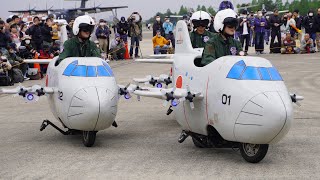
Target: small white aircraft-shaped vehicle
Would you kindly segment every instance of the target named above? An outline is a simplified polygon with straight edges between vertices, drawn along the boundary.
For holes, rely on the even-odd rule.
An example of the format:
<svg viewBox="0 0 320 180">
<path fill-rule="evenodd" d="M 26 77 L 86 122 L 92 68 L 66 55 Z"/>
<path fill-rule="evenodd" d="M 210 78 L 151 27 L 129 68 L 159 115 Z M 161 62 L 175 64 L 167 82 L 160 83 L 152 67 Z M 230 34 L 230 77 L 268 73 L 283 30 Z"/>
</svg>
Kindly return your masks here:
<svg viewBox="0 0 320 180">
<path fill-rule="evenodd" d="M 63 127 L 69 129 L 66 131 L 61 129 L 48 120 L 44 120 L 40 128 L 42 132 L 49 124 L 65 135 L 74 134 L 80 131 L 83 133 L 83 144 L 88 147 L 90 147 L 94 144 L 97 132 L 106 129 L 112 125 L 117 127 L 115 120 L 117 109 L 117 105 L 119 97 L 119 92 L 123 92 L 123 88 L 119 88 L 114 77 L 112 70 L 106 61 L 102 59 L 94 57 L 72 57 L 64 59 L 57 67 L 55 63 L 58 58 L 54 58 L 53 60 L 25 60 L 29 63 L 49 63 L 46 78 L 46 86 L 44 87 L 37 85 L 27 88 L 21 86 L 14 89 L 0 89 L 0 94 L 17 94 L 23 97 L 28 102 L 37 100 L 40 96 L 47 95 L 51 110 L 56 119 L 62 123 Z"/>
<path fill-rule="evenodd" d="M 188 136 L 191 136 L 195 146 L 203 148 L 211 147 L 222 148 L 228 148 L 239 147 L 243 158 L 247 161 L 253 163 L 260 162 L 265 156 L 268 150 L 269 145 L 277 142 L 283 138 L 287 133 L 293 120 L 293 111 L 292 102 L 296 102 L 303 99 L 303 97 L 289 94 L 287 89 L 281 76 L 275 67 L 267 60 L 261 57 L 229 56 L 222 57 L 203 67 L 199 66 L 202 55 L 202 50 L 192 48 L 187 27 L 184 21 L 178 21 L 176 29 L 176 46 L 174 59 L 143 59 L 135 61 L 150 63 L 164 63 L 173 64 L 172 68 L 173 74 L 172 78 L 164 77 L 149 77 L 142 79 L 134 79 L 137 83 L 148 82 L 152 79 L 164 82 L 172 79 L 173 83 L 173 88 L 137 88 L 132 92 L 136 95 L 157 98 L 165 100 L 164 106 L 169 101 L 171 105 L 167 113 L 175 112 L 175 118 L 182 128 L 182 132 L 178 142 L 182 143 Z"/>
</svg>

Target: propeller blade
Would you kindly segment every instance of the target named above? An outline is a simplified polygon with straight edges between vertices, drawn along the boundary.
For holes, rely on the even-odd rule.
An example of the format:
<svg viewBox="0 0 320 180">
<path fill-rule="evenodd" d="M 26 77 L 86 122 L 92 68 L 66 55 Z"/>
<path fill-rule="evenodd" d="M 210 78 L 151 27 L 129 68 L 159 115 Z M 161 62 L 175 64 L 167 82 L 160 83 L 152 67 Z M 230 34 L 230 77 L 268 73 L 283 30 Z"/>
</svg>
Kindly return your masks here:
<svg viewBox="0 0 320 180">
<path fill-rule="evenodd" d="M 140 101 L 141 99 L 140 95 L 137 95 L 137 100 Z"/>
<path fill-rule="evenodd" d="M 167 107 L 168 103 L 169 102 L 165 100 L 163 103 L 163 106 L 166 107 Z"/>
<path fill-rule="evenodd" d="M 194 107 L 194 103 L 192 102 L 190 102 L 190 107 L 193 111 Z"/>
</svg>

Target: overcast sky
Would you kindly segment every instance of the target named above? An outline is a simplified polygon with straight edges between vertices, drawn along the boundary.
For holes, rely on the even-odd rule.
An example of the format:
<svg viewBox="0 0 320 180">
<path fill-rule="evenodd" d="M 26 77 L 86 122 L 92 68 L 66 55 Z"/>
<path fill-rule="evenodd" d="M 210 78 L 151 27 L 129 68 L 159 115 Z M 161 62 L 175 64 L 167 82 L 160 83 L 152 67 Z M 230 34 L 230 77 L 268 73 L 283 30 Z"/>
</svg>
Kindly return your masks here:
<svg viewBox="0 0 320 180">
<path fill-rule="evenodd" d="M 129 16 L 132 12 L 137 11 L 141 14 L 144 19 L 148 19 L 156 13 L 159 12 L 165 12 L 169 8 L 174 12 L 179 11 L 181 5 L 189 7 L 196 8 L 198 4 L 200 5 L 204 5 L 207 7 L 212 6 L 217 8 L 222 0 L 89 0 L 87 3 L 87 7 L 91 7 L 95 5 L 93 4 L 104 6 L 120 6 L 125 5 L 130 7 L 128 9 L 124 9 L 118 10 L 118 17 L 125 16 Z M 31 8 L 36 7 L 36 9 L 46 9 L 46 3 L 49 9 L 53 5 L 53 9 L 64 8 L 72 8 L 80 6 L 80 1 L 75 1 L 73 2 L 61 0 L 0 0 L 4 3 L 0 7 L 0 16 L 4 19 L 11 15 L 7 10 L 29 9 L 29 3 Z M 101 13 L 96 15 L 96 18 L 108 18 L 113 14 L 109 13 Z M 251 2 L 251 0 L 233 0 L 235 6 L 238 2 L 245 3 Z"/>
</svg>

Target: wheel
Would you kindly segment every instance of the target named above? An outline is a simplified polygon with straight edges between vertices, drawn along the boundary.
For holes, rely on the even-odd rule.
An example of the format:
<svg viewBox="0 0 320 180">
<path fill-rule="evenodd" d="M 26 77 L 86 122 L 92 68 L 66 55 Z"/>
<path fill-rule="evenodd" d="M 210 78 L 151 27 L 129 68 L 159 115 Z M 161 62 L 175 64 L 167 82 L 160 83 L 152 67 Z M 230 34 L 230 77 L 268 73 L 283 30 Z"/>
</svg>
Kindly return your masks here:
<svg viewBox="0 0 320 180">
<path fill-rule="evenodd" d="M 96 137 L 96 133 L 98 132 L 95 131 L 83 131 L 83 144 L 87 147 L 92 147 L 95 142 Z"/>
<path fill-rule="evenodd" d="M 253 163 L 257 163 L 261 161 L 265 156 L 267 153 L 269 145 L 267 144 L 254 144 L 244 143 L 240 143 L 240 151 L 243 158 L 248 162 Z"/>
<path fill-rule="evenodd" d="M 207 141 L 206 139 L 198 137 L 201 141 L 200 143 L 199 140 L 193 137 L 192 136 L 192 140 L 195 146 L 199 148 L 208 148 Z"/>
</svg>

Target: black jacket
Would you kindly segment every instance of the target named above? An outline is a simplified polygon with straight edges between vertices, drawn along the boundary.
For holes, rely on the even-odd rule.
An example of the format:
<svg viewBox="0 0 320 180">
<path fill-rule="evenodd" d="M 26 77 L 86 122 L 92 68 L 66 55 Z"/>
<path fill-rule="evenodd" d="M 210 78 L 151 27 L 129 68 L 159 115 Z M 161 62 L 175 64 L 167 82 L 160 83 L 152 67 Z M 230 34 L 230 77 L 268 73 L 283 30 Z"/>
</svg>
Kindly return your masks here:
<svg viewBox="0 0 320 180">
<path fill-rule="evenodd" d="M 243 23 L 241 26 L 241 22 L 243 21 L 243 18 L 240 18 L 239 21 L 239 26 L 237 30 L 240 34 L 241 36 L 243 33 L 243 27 L 244 23 L 248 24 L 247 25 L 248 32 L 250 35 L 250 29 L 251 25 L 250 27 L 251 24 L 249 19 L 247 17 L 247 21 Z"/>
<path fill-rule="evenodd" d="M 117 32 L 121 35 L 126 35 L 128 33 L 129 29 L 129 25 L 127 21 L 123 22 L 125 23 L 119 22 L 117 25 Z"/>
<path fill-rule="evenodd" d="M 280 27 L 282 24 L 283 26 L 283 21 L 282 21 L 280 16 L 276 16 L 272 15 L 269 20 L 269 26 L 271 27 L 271 31 L 274 32 L 280 32 Z M 273 24 L 277 23 L 280 25 L 278 26 L 276 26 Z"/>
<path fill-rule="evenodd" d="M 161 22 L 155 21 L 153 25 L 153 36 L 155 36 L 156 35 L 158 30 L 162 31 L 161 32 L 161 35 L 164 36 L 163 22 L 159 21 Z"/>
<path fill-rule="evenodd" d="M 43 41 L 42 32 L 41 28 L 42 29 L 40 25 L 34 25 L 26 31 L 26 34 L 32 36 L 32 40 L 30 41 L 41 44 Z"/>
<path fill-rule="evenodd" d="M 296 23 L 296 27 L 301 30 L 302 26 L 303 19 L 300 15 L 300 17 L 296 17 L 295 19 Z"/>
<path fill-rule="evenodd" d="M 52 33 L 52 28 L 48 26 L 45 24 L 45 25 L 41 27 L 41 31 L 43 38 L 44 41 L 51 43 L 52 41 L 52 36 L 51 31 Z"/>
<path fill-rule="evenodd" d="M 306 16 L 303 22 L 303 25 L 305 29 L 306 33 L 311 34 L 315 33 L 316 31 L 315 17 L 311 17 L 307 16 L 307 18 Z"/>
<path fill-rule="evenodd" d="M 11 38 L 9 33 L 5 32 L 6 33 L 0 32 L 0 48 L 7 48 L 8 44 L 11 42 Z"/>
<path fill-rule="evenodd" d="M 320 32 L 320 16 L 319 13 L 316 17 L 315 15 L 315 20 L 316 32 Z"/>
</svg>

